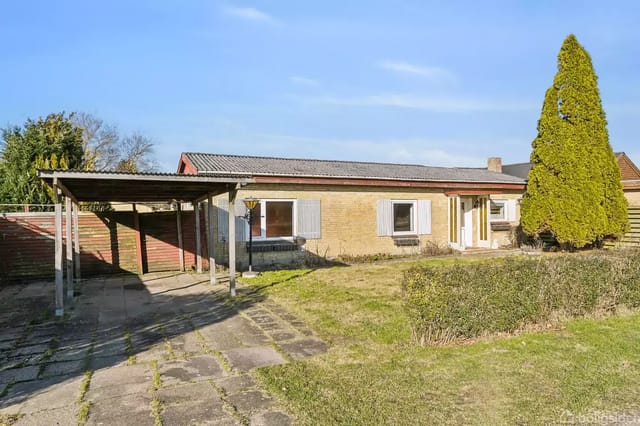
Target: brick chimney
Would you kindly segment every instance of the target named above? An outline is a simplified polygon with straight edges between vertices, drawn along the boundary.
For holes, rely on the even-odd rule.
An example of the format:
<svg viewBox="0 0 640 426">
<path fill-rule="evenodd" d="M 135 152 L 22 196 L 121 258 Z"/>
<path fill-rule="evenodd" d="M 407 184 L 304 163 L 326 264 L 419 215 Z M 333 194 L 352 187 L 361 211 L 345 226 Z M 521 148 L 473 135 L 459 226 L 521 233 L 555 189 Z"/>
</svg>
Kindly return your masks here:
<svg viewBox="0 0 640 426">
<path fill-rule="evenodd" d="M 502 161 L 501 157 L 489 157 L 488 160 L 488 170 L 493 172 L 502 173 Z"/>
</svg>

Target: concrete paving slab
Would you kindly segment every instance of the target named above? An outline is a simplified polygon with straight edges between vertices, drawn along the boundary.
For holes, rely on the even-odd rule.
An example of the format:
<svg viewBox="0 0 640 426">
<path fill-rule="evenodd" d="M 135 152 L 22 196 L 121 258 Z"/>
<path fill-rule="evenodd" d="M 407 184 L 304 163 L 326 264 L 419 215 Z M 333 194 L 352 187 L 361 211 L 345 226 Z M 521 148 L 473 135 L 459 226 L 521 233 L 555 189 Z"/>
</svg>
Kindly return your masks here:
<svg viewBox="0 0 640 426">
<path fill-rule="evenodd" d="M 247 371 L 254 368 L 287 363 L 284 357 L 273 348 L 268 346 L 258 347 L 240 348 L 222 352 L 223 356 L 227 359 L 233 368 L 243 371 Z"/>
<path fill-rule="evenodd" d="M 70 361 L 79 360 L 84 360 L 87 356 L 89 349 L 89 342 L 76 345 L 71 345 L 63 347 L 59 347 L 49 360 L 52 362 Z"/>
<path fill-rule="evenodd" d="M 29 366 L 34 366 L 39 365 L 41 361 L 45 354 L 43 353 L 38 353 L 36 354 L 28 354 L 16 356 L 11 356 L 7 357 L 5 362 L 3 366 L 5 370 L 10 368 Z"/>
<path fill-rule="evenodd" d="M 28 414 L 22 417 L 13 424 L 13 426 L 40 426 L 63 425 L 70 425 L 77 424 L 77 416 L 75 407 L 70 406 L 60 408 L 43 410 Z"/>
<path fill-rule="evenodd" d="M 120 355 L 101 357 L 92 357 L 89 364 L 91 370 L 95 371 L 109 368 L 113 367 L 124 366 L 127 361 L 127 356 L 124 354 Z"/>
<path fill-rule="evenodd" d="M 133 412 L 135 413 L 122 414 L 104 418 L 95 416 L 93 417 L 90 416 L 86 425 L 93 426 L 155 426 L 155 417 L 152 416 L 150 412 Z"/>
<path fill-rule="evenodd" d="M 265 346 L 271 343 L 271 339 L 267 335 L 262 333 L 256 334 L 251 334 L 239 333 L 235 336 L 241 342 L 243 346 Z"/>
<path fill-rule="evenodd" d="M 239 425 L 240 423 L 220 407 L 214 406 L 207 401 L 201 401 L 193 403 L 169 406 L 165 407 L 161 415 L 162 423 L 164 426 L 181 425 Z"/>
<path fill-rule="evenodd" d="M 184 335 L 184 344 L 183 348 L 184 352 L 189 353 L 199 353 L 203 351 L 202 345 L 200 340 L 194 332 L 190 332 Z"/>
<path fill-rule="evenodd" d="M 139 383 L 118 384 L 114 383 L 112 386 L 92 387 L 91 385 L 87 392 L 86 397 L 87 400 L 98 401 L 126 395 L 139 394 L 143 394 L 149 391 L 153 387 L 153 383 L 149 381 L 143 381 Z"/>
<path fill-rule="evenodd" d="M 267 411 L 256 414 L 251 417 L 249 425 L 254 426 L 289 426 L 293 424 L 291 419 L 286 413 L 279 411 Z"/>
<path fill-rule="evenodd" d="M 224 377 L 226 374 L 215 357 L 210 355 L 203 355 L 190 358 L 187 360 L 181 360 L 159 363 L 159 367 L 162 383 L 165 385 L 174 385 L 189 382 Z"/>
<path fill-rule="evenodd" d="M 82 378 L 74 377 L 62 381 L 53 379 L 28 382 L 14 385 L 11 390 L 16 396 L 21 395 L 24 399 L 20 412 L 23 413 L 33 413 L 41 411 L 44 409 L 53 409 L 65 407 L 73 407 L 76 401 Z"/>
<path fill-rule="evenodd" d="M 328 350 L 327 344 L 321 340 L 312 338 L 310 339 L 304 339 L 286 343 L 280 343 L 279 346 L 290 356 L 294 359 L 297 360 L 324 353 Z"/>
<path fill-rule="evenodd" d="M 145 420 L 150 420 L 153 425 L 153 419 L 151 416 L 151 409 L 150 404 L 152 399 L 150 394 L 146 393 L 131 394 L 120 397 L 110 398 L 92 402 L 89 412 L 89 423 L 98 424 L 117 424 L 121 417 L 127 417 L 141 414 L 140 418 Z M 131 425 L 136 424 L 131 417 L 129 422 L 123 424 Z"/>
<path fill-rule="evenodd" d="M 50 346 L 48 342 L 44 344 L 38 344 L 25 346 L 21 346 L 17 347 L 12 351 L 11 356 L 30 355 L 36 354 L 40 354 L 46 352 Z"/>
<path fill-rule="evenodd" d="M 277 342 L 287 341 L 295 339 L 298 335 L 297 333 L 293 331 L 281 330 L 276 330 L 278 331 L 269 332 L 268 334 Z"/>
<path fill-rule="evenodd" d="M 226 330 L 222 330 L 216 331 L 208 330 L 206 331 L 202 331 L 201 334 L 205 340 L 208 347 L 214 350 L 222 351 L 232 349 L 239 348 L 243 346 L 240 340 L 232 333 Z"/>
<path fill-rule="evenodd" d="M 26 381 L 32 380 L 36 378 L 39 372 L 39 366 L 29 366 L 27 367 L 10 369 L 2 371 L 0 371 L 0 383 L 8 383 Z"/>
<path fill-rule="evenodd" d="M 223 406 L 223 402 L 209 381 L 203 381 L 205 382 L 191 383 L 170 387 L 165 387 L 156 391 L 156 396 L 164 405 L 170 405 L 190 403 L 196 401 L 206 401 L 213 406 L 221 409 Z"/>
<path fill-rule="evenodd" d="M 256 387 L 256 384 L 250 376 L 246 374 L 240 374 L 242 375 L 232 376 L 221 379 L 215 381 L 215 384 L 223 389 L 226 394 L 233 394 L 252 389 Z"/>
<path fill-rule="evenodd" d="M 135 353 L 136 361 L 139 363 L 143 363 L 155 360 L 163 360 L 168 359 L 169 355 L 163 341 L 163 343 L 155 345 L 143 351 Z"/>
<path fill-rule="evenodd" d="M 244 392 L 227 396 L 228 401 L 241 413 L 245 414 L 260 411 L 269 408 L 274 404 L 274 400 L 260 391 L 256 390 Z"/>
<path fill-rule="evenodd" d="M 94 344 L 93 355 L 95 357 L 101 357 L 119 355 L 126 355 L 126 343 L 124 337 L 118 337 L 118 338 L 110 340 L 109 339 L 99 338 L 97 342 Z"/>
<path fill-rule="evenodd" d="M 143 382 L 147 382 L 151 383 L 153 375 L 151 369 L 145 365 L 138 364 L 136 365 L 119 366 L 100 370 L 94 373 L 91 380 L 91 388 L 96 388 L 106 386 L 111 386 L 117 384 L 133 384 Z"/>
<path fill-rule="evenodd" d="M 79 375 L 83 372 L 85 364 L 85 360 L 77 360 L 73 361 L 68 361 L 48 363 L 40 377 L 44 378 L 53 376 L 72 375 Z"/>
<path fill-rule="evenodd" d="M 3 340 L 5 341 L 0 341 L 0 351 L 5 351 L 10 349 L 14 347 L 15 345 L 15 340 Z"/>
</svg>

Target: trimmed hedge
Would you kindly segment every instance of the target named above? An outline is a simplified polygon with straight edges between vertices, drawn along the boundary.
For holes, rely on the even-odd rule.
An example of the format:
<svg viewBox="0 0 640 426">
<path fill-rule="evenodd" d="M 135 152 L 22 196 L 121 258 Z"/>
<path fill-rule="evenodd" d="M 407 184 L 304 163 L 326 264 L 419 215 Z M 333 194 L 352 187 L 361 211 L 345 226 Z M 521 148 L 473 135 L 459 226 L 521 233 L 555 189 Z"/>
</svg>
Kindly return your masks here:
<svg viewBox="0 0 640 426">
<path fill-rule="evenodd" d="M 474 263 L 431 267 L 415 267 L 406 272 L 403 282 L 405 305 L 411 319 L 412 335 L 419 344 L 432 344 L 445 343 L 455 339 L 474 337 L 490 333 L 515 331 L 527 326 L 550 323 L 560 318 L 578 317 L 602 312 L 611 313 L 621 306 L 632 308 L 640 306 L 640 250 L 584 255 L 564 255 L 552 257 L 530 258 L 518 257 Z"/>
</svg>

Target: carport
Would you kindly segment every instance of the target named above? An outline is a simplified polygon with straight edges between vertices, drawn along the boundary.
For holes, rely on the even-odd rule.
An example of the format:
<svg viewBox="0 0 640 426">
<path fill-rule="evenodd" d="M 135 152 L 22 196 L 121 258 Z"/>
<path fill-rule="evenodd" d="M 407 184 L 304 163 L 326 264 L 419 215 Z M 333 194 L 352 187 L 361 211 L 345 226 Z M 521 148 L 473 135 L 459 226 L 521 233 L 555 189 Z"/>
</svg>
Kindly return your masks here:
<svg viewBox="0 0 640 426">
<path fill-rule="evenodd" d="M 80 280 L 80 247 L 78 223 L 79 202 L 124 202 L 133 204 L 147 202 L 177 202 L 177 220 L 180 221 L 180 203 L 192 202 L 195 212 L 197 271 L 202 272 L 202 247 L 199 214 L 200 204 L 206 200 L 208 208 L 207 232 L 209 252 L 210 280 L 212 285 L 216 283 L 215 269 L 213 204 L 213 197 L 228 192 L 229 211 L 234 211 L 237 192 L 241 187 L 255 181 L 248 175 L 198 175 L 159 173 L 131 173 L 64 170 L 38 170 L 37 176 L 42 179 L 54 190 L 55 199 L 55 316 L 62 316 L 64 312 L 63 284 L 65 273 L 63 269 L 63 256 L 66 257 L 67 298 L 73 301 L 74 289 L 74 280 Z M 235 227 L 235 215 L 229 214 L 229 246 L 228 250 L 230 279 L 229 290 L 231 296 L 235 296 L 236 254 Z M 63 254 L 63 211 L 62 204 L 64 200 L 65 206 L 67 252 Z M 181 269 L 184 270 L 184 257 L 182 251 L 182 235 L 178 233 L 178 242 L 180 253 Z"/>
</svg>

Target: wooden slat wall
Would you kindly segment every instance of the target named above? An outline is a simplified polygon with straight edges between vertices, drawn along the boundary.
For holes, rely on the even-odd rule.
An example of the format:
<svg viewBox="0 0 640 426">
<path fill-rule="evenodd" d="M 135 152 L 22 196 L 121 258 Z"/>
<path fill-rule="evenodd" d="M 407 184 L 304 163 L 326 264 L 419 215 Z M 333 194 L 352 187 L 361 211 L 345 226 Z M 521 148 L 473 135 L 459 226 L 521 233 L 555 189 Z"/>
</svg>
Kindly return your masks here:
<svg viewBox="0 0 640 426">
<path fill-rule="evenodd" d="M 628 210 L 631 227 L 630 231 L 622 238 L 621 243 L 622 245 L 635 246 L 640 246 L 640 207 L 632 207 L 630 206 Z"/>
<path fill-rule="evenodd" d="M 35 213 L 0 216 L 0 283 L 14 280 L 40 278 L 52 278 L 54 270 L 54 214 Z M 134 212 L 110 212 L 98 214 L 81 213 L 79 219 L 82 277 L 95 275 L 122 272 L 137 273 L 135 230 L 133 224 Z M 173 270 L 179 270 L 176 212 L 140 213 L 140 224 L 143 243 L 143 261 L 146 272 Z M 195 223 L 193 211 L 187 211 L 182 213 L 185 257 L 186 270 L 195 269 Z M 201 212 L 201 228 L 203 247 L 203 267 L 208 268 L 208 253 L 204 212 Z"/>
</svg>

